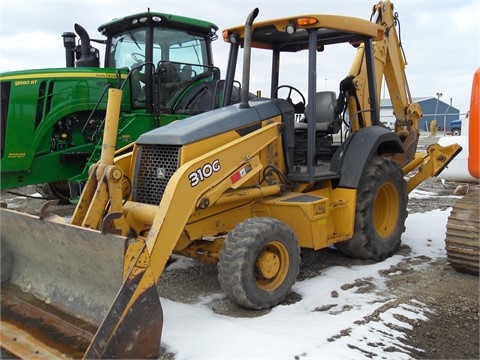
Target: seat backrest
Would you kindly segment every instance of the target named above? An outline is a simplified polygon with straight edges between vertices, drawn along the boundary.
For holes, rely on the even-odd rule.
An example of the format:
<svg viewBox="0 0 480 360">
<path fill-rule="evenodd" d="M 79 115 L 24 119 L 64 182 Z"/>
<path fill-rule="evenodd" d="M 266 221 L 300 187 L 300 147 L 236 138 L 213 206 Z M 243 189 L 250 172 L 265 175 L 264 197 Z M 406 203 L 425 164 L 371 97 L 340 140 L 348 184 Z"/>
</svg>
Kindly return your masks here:
<svg viewBox="0 0 480 360">
<path fill-rule="evenodd" d="M 315 117 L 316 129 L 317 131 L 330 133 L 335 132 L 336 128 L 332 125 L 335 123 L 337 117 L 335 112 L 336 100 L 336 93 L 333 91 L 320 91 L 315 94 L 315 98 L 316 110 Z M 295 127 L 297 129 L 307 129 L 307 123 L 298 123 Z M 306 114 L 308 114 L 308 104 L 306 107 Z M 307 117 L 307 122 L 310 120 Z"/>
<path fill-rule="evenodd" d="M 325 123 L 330 124 L 334 121 L 336 117 L 335 112 L 336 99 L 336 95 L 334 91 L 322 91 L 315 94 L 316 111 L 315 120 L 316 124 Z"/>
<path fill-rule="evenodd" d="M 180 74 L 179 74 L 181 81 L 185 82 L 191 80 L 193 76 L 192 66 L 188 64 L 185 64 L 180 71 Z"/>
</svg>

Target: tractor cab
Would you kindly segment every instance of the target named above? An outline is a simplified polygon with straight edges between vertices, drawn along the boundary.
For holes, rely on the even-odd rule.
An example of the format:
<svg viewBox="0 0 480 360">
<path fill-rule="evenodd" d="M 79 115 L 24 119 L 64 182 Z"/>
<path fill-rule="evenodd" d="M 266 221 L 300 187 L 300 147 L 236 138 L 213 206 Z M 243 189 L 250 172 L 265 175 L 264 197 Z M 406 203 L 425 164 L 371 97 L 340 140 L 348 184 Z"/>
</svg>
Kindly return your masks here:
<svg viewBox="0 0 480 360">
<path fill-rule="evenodd" d="M 107 37 L 104 41 L 91 39 L 85 30 L 77 23 L 74 28 L 80 39 L 79 44 L 74 47 L 76 34 L 70 33 L 63 34 L 66 51 L 67 67 L 96 67 L 100 65 L 99 50 L 89 44 L 95 42 L 103 44 L 105 49 L 104 68 L 126 69 L 130 74 L 132 109 L 146 109 L 150 113 L 171 113 L 198 112 L 207 110 L 215 104 L 213 98 L 189 104 L 195 97 L 191 95 L 184 98 L 186 89 L 191 94 L 191 86 L 204 90 L 197 85 L 207 82 L 214 84 L 220 77 L 219 70 L 213 66 L 211 43 L 217 38 L 216 32 L 219 28 L 212 23 L 184 17 L 148 11 L 116 19 L 97 28 L 101 34 Z M 192 91 L 198 95 L 198 91 Z"/>
</svg>

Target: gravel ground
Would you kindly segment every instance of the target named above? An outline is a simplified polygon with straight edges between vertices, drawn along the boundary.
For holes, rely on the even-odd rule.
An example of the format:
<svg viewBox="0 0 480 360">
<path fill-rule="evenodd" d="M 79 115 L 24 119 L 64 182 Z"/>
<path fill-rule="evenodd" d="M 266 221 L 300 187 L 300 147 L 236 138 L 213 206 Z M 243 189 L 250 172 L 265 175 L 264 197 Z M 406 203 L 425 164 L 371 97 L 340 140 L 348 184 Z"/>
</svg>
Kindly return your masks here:
<svg viewBox="0 0 480 360">
<path fill-rule="evenodd" d="M 421 359 L 479 359 L 479 277 L 455 272 L 444 259 L 433 261 L 428 258 L 422 259 L 406 257 L 405 262 L 383 274 L 388 279 L 389 291 L 398 296 L 399 301 L 417 300 L 427 305 L 436 314 L 427 321 L 416 320 L 411 323 L 412 329 L 406 331 L 407 337 L 405 344 L 424 351 L 412 352 L 411 357 Z M 185 303 L 194 303 L 204 296 L 221 292 L 217 279 L 216 265 L 195 264 L 194 266 L 167 271 L 162 276 L 160 287 L 162 296 Z M 426 212 L 435 209 L 446 209 L 452 206 L 456 198 L 450 197 L 459 183 L 430 179 L 419 186 L 420 190 L 434 192 L 441 196 L 409 200 L 408 209 L 410 213 Z M 330 248 L 318 251 L 303 251 L 299 280 L 318 276 L 324 268 L 337 265 L 350 266 L 365 263 L 359 260 L 345 257 Z M 244 317 L 259 316 L 268 311 L 254 312 L 240 308 L 224 297 L 214 301 L 209 305 L 215 312 L 234 317 Z M 9 208 L 16 208 L 38 215 L 42 200 L 29 198 L 20 199 L 15 195 L 3 191 L 0 200 L 9 202 Z M 64 215 L 72 212 L 73 206 L 53 206 L 50 212 Z M 15 190 L 19 193 L 34 194 L 35 190 L 32 186 Z M 422 270 L 412 270 L 410 262 L 423 263 Z M 285 302 L 298 302 L 298 295 L 292 292 Z M 409 248 L 403 245 L 398 252 L 408 254 Z M 368 283 L 354 285 L 368 288 Z M 174 358 L 173 354 L 165 354 L 165 358 Z M 431 141 L 436 139 L 424 139 L 424 141 Z M 474 189 L 479 185 L 472 185 Z"/>
</svg>

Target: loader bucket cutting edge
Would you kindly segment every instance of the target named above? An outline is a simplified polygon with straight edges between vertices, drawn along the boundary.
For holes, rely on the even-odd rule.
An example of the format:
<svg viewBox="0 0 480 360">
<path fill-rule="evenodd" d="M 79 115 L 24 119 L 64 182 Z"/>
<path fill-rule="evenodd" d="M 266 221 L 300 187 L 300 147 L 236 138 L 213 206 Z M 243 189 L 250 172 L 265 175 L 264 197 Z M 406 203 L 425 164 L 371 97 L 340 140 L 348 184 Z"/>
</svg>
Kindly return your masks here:
<svg viewBox="0 0 480 360">
<path fill-rule="evenodd" d="M 150 266 L 150 260 L 147 248 L 144 242 L 141 249 L 115 301 L 84 356 L 85 359 L 140 359 L 154 359 L 159 357 L 160 351 L 161 336 L 163 327 L 163 312 L 160 301 L 160 296 Z"/>
</svg>

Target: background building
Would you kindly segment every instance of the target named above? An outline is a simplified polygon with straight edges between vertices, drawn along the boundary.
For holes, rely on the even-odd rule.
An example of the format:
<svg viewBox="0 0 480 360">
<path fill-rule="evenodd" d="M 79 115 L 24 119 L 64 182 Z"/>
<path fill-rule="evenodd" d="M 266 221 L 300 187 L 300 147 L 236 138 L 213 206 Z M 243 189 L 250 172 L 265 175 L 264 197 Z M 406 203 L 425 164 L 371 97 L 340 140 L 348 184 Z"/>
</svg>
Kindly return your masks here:
<svg viewBox="0 0 480 360">
<path fill-rule="evenodd" d="M 423 116 L 419 123 L 419 131 L 429 131 L 430 122 L 436 118 L 437 126 L 442 132 L 445 127 L 448 131 L 452 120 L 460 119 L 460 111 L 449 104 L 436 97 L 423 97 L 419 98 L 413 98 L 413 101 L 419 103 L 423 111 Z M 380 99 L 380 120 L 386 125 L 393 128 L 395 120 L 393 113 L 393 108 L 390 99 Z"/>
</svg>

